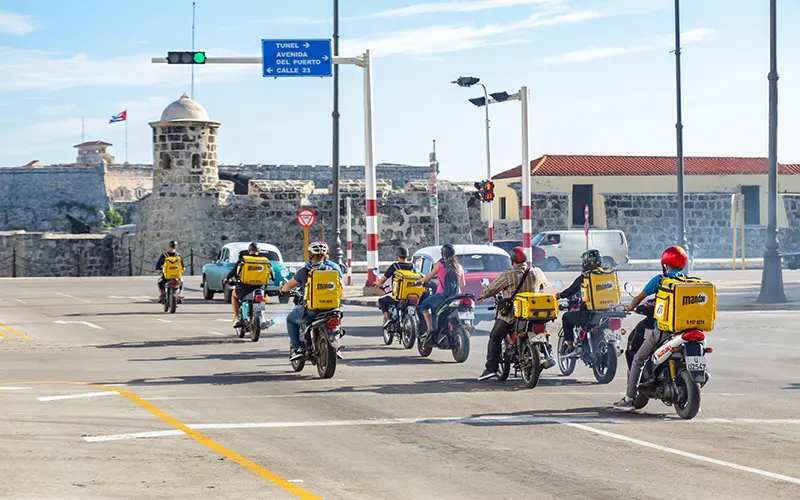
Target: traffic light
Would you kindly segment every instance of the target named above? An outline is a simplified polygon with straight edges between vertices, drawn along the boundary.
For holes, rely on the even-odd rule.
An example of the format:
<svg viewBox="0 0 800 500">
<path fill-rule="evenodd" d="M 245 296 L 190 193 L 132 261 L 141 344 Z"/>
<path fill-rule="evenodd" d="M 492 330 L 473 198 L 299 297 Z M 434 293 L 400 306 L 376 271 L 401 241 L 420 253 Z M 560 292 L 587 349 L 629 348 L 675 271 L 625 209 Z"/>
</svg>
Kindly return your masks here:
<svg viewBox="0 0 800 500">
<path fill-rule="evenodd" d="M 205 51 L 172 51 L 168 52 L 167 59 L 168 64 L 205 64 L 206 60 Z"/>
<path fill-rule="evenodd" d="M 452 82 L 462 87 L 469 87 L 479 83 L 480 79 L 476 77 L 461 77 L 456 80 Z"/>
<path fill-rule="evenodd" d="M 481 201 L 482 203 L 484 200 L 484 183 L 482 182 L 475 182 L 474 185 L 477 190 L 476 194 L 475 192 L 475 197 Z"/>
<path fill-rule="evenodd" d="M 494 193 L 494 183 L 488 180 L 484 182 L 483 188 L 484 196 L 485 201 L 489 202 L 493 201 L 495 196 Z"/>
</svg>

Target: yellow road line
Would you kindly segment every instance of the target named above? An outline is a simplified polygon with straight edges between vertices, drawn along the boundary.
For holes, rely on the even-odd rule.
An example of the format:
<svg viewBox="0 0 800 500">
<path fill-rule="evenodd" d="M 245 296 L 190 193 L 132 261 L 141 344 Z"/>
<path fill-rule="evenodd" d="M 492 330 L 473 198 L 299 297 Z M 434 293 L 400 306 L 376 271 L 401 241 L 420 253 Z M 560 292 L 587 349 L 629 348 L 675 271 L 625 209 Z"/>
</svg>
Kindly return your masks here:
<svg viewBox="0 0 800 500">
<path fill-rule="evenodd" d="M 10 336 L 2 331 L 0 331 L 0 337 L 2 337 L 12 342 L 16 342 L 16 338 Z"/>
<path fill-rule="evenodd" d="M 81 382 L 63 382 L 28 382 L 23 385 L 65 384 L 90 386 L 117 392 L 145 409 L 166 423 L 183 432 L 196 441 L 274 484 L 282 489 L 303 500 L 321 500 L 321 498 L 261 466 L 195 430 L 190 428 L 180 421 L 156 407 L 147 401 L 128 391 L 117 387 Z M 0 385 L 20 385 L 19 381 L 12 383 L 0 383 Z"/>
<path fill-rule="evenodd" d="M 0 327 L 2 327 L 11 333 L 25 340 L 29 341 L 33 341 L 33 340 L 24 334 L 5 324 L 1 322 L 0 323 Z"/>
</svg>

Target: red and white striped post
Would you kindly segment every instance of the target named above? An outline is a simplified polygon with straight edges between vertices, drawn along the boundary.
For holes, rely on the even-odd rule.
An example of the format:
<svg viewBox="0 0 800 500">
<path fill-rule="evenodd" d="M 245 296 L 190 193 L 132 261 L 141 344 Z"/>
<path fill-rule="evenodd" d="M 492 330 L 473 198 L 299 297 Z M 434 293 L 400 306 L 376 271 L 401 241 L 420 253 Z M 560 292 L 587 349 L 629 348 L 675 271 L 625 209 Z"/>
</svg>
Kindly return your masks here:
<svg viewBox="0 0 800 500">
<path fill-rule="evenodd" d="M 519 90 L 519 97 L 521 102 L 522 114 L 522 197 L 522 216 L 523 248 L 528 262 L 532 262 L 532 222 L 531 199 L 531 168 L 529 158 L 529 148 L 528 91 L 526 85 Z"/>
<path fill-rule="evenodd" d="M 347 247 L 346 254 L 347 276 L 347 284 L 348 286 L 352 285 L 352 199 L 349 197 L 346 198 L 346 215 L 347 219 L 346 228 L 346 240 L 347 238 L 346 247 Z"/>
<path fill-rule="evenodd" d="M 366 287 L 371 287 L 377 279 L 374 269 L 378 268 L 378 231 L 377 210 L 376 175 L 374 156 L 374 142 L 372 96 L 372 88 L 371 77 L 372 77 L 370 53 L 368 49 L 363 56 L 364 86 L 365 165 L 366 191 L 367 273 Z"/>
</svg>

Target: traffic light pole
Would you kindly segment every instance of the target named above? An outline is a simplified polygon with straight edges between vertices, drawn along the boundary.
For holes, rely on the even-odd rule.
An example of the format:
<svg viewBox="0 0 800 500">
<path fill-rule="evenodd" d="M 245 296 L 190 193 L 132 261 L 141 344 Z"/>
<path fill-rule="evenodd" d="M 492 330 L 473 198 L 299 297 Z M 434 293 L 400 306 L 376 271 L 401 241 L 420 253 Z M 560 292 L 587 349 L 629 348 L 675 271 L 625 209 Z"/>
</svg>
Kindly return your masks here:
<svg viewBox="0 0 800 500">
<path fill-rule="evenodd" d="M 522 175 L 522 218 L 523 248 L 528 262 L 533 262 L 532 253 L 532 221 L 531 198 L 531 170 L 529 160 L 529 129 L 528 106 L 528 91 L 526 85 L 520 88 L 517 98 L 521 101 L 521 114 L 522 122 L 521 126 L 522 134 L 522 161 L 521 165 Z"/>
<path fill-rule="evenodd" d="M 486 105 L 484 106 L 485 110 L 485 131 L 486 153 L 487 181 L 492 181 L 491 166 L 490 141 L 490 133 L 489 104 L 490 100 L 487 88 L 483 83 L 477 83 L 483 88 Z M 490 245 L 493 245 L 494 241 L 493 201 L 494 200 L 489 200 L 487 209 L 488 221 L 488 240 Z"/>
</svg>

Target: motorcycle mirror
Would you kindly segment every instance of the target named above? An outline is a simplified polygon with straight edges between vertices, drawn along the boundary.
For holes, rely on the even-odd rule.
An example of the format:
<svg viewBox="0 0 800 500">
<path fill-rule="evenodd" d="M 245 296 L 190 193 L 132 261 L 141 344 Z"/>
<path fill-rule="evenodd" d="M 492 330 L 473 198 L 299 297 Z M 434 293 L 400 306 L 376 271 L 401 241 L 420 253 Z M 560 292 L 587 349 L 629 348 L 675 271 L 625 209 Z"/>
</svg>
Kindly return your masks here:
<svg viewBox="0 0 800 500">
<path fill-rule="evenodd" d="M 564 286 L 563 282 L 561 280 L 557 280 L 554 284 L 555 288 L 559 290 L 562 290 Z"/>
<path fill-rule="evenodd" d="M 380 271 L 378 267 L 376 267 L 372 269 L 373 272 L 376 276 L 380 274 Z"/>
<path fill-rule="evenodd" d="M 288 278 L 288 277 L 290 273 L 285 267 L 284 269 L 282 269 L 280 273 L 283 278 Z"/>
<path fill-rule="evenodd" d="M 486 287 L 490 284 L 490 280 L 487 278 L 483 278 L 481 281 L 481 285 L 484 287 Z"/>
<path fill-rule="evenodd" d="M 291 273 L 296 273 L 297 271 L 298 270 L 294 267 L 290 267 L 288 269 L 290 274 Z"/>
<path fill-rule="evenodd" d="M 631 294 L 632 294 L 634 290 L 634 286 L 629 282 L 625 282 L 623 286 L 624 289 L 626 293 Z"/>
</svg>

